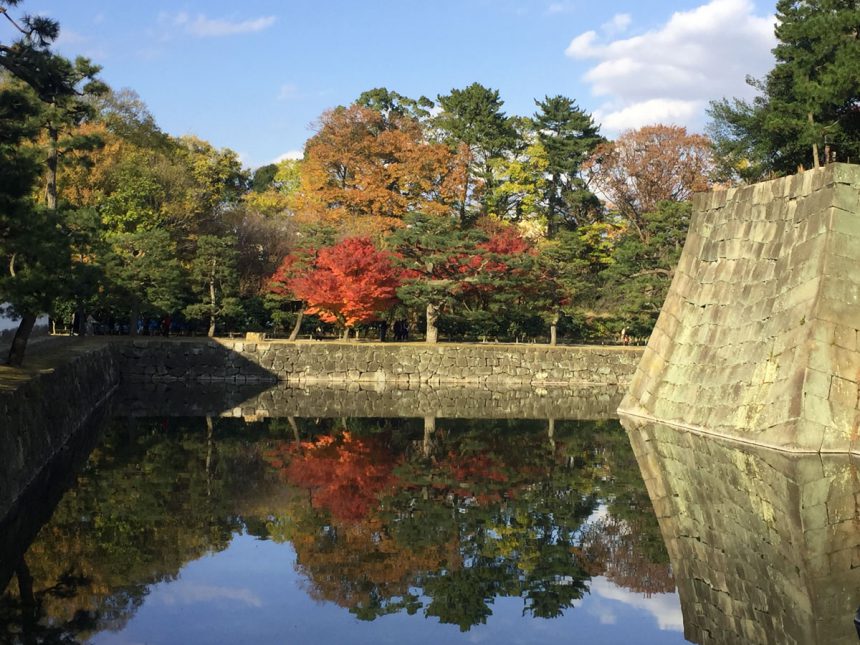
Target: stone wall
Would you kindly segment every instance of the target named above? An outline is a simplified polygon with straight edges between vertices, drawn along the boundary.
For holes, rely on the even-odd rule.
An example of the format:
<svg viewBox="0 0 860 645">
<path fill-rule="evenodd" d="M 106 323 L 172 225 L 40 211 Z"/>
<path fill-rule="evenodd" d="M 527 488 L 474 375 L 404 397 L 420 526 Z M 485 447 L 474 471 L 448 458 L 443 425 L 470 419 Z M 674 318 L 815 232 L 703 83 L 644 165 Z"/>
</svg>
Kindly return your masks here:
<svg viewBox="0 0 860 645">
<path fill-rule="evenodd" d="M 598 384 L 623 385 L 627 383 L 641 357 L 642 349 L 633 347 L 607 347 L 476 344 L 401 344 L 267 341 L 262 343 L 233 340 L 144 339 L 117 345 L 122 359 L 124 380 L 132 382 L 221 382 L 248 383 L 277 381 L 301 385 L 319 383 L 383 383 L 399 385 L 462 385 L 466 384 L 540 386 Z"/>
<path fill-rule="evenodd" d="M 726 441 L 663 425 L 623 418 L 665 541 L 682 605 L 685 637 L 692 642 L 720 644 L 753 643 L 808 645 L 838 645 L 858 642 L 852 619 L 860 602 L 860 515 L 856 504 L 860 496 L 857 458 L 847 455 L 797 455 Z"/>
<path fill-rule="evenodd" d="M 820 169 L 752 186 L 696 196 L 690 230 L 668 296 L 620 412 L 671 423 L 778 448 L 797 451 L 846 451 L 858 449 L 858 388 L 860 365 L 857 334 L 860 327 L 860 166 L 832 164 Z"/>
<path fill-rule="evenodd" d="M 15 388 L 0 389 L 0 508 L 0 518 L 4 517 L 11 506 L 47 462 L 63 448 L 70 436 L 78 430 L 118 386 L 120 375 L 117 353 L 110 346 L 98 345 L 89 350 L 69 356 L 60 364 L 24 381 Z"/>
<path fill-rule="evenodd" d="M 616 418 L 616 410 L 624 389 L 617 386 L 550 387 L 545 389 L 526 387 L 489 388 L 475 385 L 459 387 L 425 385 L 408 388 L 379 384 L 322 383 L 309 387 L 282 383 L 262 389 L 252 384 L 234 384 L 136 383 L 122 387 L 114 401 L 118 413 L 134 416 L 228 416 L 255 419 L 271 417 L 397 417 L 563 419 L 595 420 Z"/>
</svg>

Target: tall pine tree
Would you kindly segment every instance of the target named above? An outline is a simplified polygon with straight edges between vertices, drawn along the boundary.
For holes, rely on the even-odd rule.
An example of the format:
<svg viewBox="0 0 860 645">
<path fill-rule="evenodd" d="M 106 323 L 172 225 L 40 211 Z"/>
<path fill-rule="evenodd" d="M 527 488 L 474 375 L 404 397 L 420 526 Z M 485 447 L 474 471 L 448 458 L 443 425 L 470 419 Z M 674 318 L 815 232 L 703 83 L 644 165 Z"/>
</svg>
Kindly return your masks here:
<svg viewBox="0 0 860 645">
<path fill-rule="evenodd" d="M 575 105 L 575 101 L 560 95 L 552 97 L 545 97 L 544 101 L 534 100 L 539 109 L 534 118 L 534 124 L 538 138 L 546 152 L 548 163 L 546 171 L 549 175 L 547 186 L 547 237 L 552 237 L 557 229 L 559 218 L 577 225 L 582 223 L 583 215 L 590 210 L 597 208 L 597 199 L 587 188 L 579 173 L 581 166 L 591 153 L 603 140 L 599 133 L 599 127 L 595 125 L 590 114 Z"/>
<path fill-rule="evenodd" d="M 800 167 L 809 167 L 834 158 L 844 161 L 860 159 L 860 45 L 860 5 L 854 0 L 778 0 L 777 5 L 777 45 L 773 51 L 776 61 L 775 66 L 763 81 L 748 80 L 761 93 L 750 103 L 739 99 L 717 101 L 711 104 L 710 114 L 712 118 L 710 130 L 724 174 L 752 181 L 768 176 L 795 172 Z"/>
</svg>

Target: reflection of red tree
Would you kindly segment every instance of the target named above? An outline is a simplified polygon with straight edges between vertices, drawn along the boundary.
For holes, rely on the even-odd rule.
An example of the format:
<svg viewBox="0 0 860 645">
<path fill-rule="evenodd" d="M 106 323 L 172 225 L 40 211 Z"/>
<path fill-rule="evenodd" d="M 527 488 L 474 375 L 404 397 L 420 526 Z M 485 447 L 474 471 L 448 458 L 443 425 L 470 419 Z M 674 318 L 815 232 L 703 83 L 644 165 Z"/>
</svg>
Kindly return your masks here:
<svg viewBox="0 0 860 645">
<path fill-rule="evenodd" d="M 512 495 L 513 491 L 509 490 L 510 482 L 510 476 L 504 471 L 505 465 L 496 456 L 489 454 L 472 454 L 466 455 L 451 451 L 438 466 L 443 474 L 441 479 L 433 484 L 436 489 L 447 489 L 452 482 L 455 488 L 454 492 L 462 497 L 474 497 L 477 502 L 482 505 L 498 501 L 506 495 Z"/>
<path fill-rule="evenodd" d="M 267 455 L 269 463 L 282 470 L 284 478 L 293 485 L 311 490 L 314 508 L 327 510 L 333 518 L 343 521 L 357 521 L 363 519 L 376 505 L 379 494 L 396 483 L 392 471 L 397 460 L 382 440 L 375 437 L 355 438 L 346 431 L 340 437 L 324 436 L 310 442 L 303 442 L 297 446 L 284 444 Z"/>
</svg>

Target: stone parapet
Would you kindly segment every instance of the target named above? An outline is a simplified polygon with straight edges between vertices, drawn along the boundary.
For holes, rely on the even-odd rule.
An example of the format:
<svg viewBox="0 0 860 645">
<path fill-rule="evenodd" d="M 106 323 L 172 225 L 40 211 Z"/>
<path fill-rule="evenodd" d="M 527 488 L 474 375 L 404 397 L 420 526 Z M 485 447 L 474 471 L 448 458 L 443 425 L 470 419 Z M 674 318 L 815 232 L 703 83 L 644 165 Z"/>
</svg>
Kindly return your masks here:
<svg viewBox="0 0 860 645">
<path fill-rule="evenodd" d="M 860 367 L 857 332 L 860 327 L 860 165 L 832 164 L 818 170 L 742 188 L 696 195 L 690 229 L 669 293 L 620 412 L 791 451 L 841 451 L 858 450 L 858 387 Z"/>
</svg>

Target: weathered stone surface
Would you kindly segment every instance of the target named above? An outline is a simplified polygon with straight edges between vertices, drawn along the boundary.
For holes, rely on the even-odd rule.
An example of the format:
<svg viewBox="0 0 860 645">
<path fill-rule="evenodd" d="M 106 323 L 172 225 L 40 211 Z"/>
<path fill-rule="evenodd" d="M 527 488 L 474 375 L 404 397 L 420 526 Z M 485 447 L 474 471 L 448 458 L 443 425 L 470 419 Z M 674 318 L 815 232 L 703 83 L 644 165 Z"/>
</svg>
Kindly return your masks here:
<svg viewBox="0 0 860 645">
<path fill-rule="evenodd" d="M 643 349 L 632 347 L 558 346 L 478 344 L 447 345 L 399 344 L 265 341 L 253 343 L 223 339 L 151 339 L 145 342 L 116 343 L 121 360 L 124 380 L 134 382 L 169 382 L 173 381 L 236 382 L 242 377 L 247 382 L 306 384 L 343 382 L 366 383 L 413 381 L 419 383 L 498 386 L 519 385 L 626 385 L 638 364 Z"/>
<path fill-rule="evenodd" d="M 689 235 L 661 315 L 619 411 L 786 450 L 803 451 L 858 451 L 860 360 L 857 337 L 860 326 L 860 165 L 833 164 L 820 169 L 757 185 L 696 196 Z"/>
<path fill-rule="evenodd" d="M 0 469 L 0 519 L 4 516 L 13 503 L 49 460 L 63 448 L 69 438 L 111 394 L 119 383 L 119 366 L 116 353 L 108 346 L 100 346 L 92 351 L 76 355 L 61 365 L 23 383 L 15 389 L 0 390 Z"/>
<path fill-rule="evenodd" d="M 852 455 L 796 455 L 705 436 L 667 425 L 622 417 L 661 528 L 681 600 L 685 637 L 693 643 L 733 644 L 737 643 L 815 645 L 838 645 L 858 642 L 852 618 L 860 602 L 860 522 L 856 504 L 860 491 L 857 475 L 857 458 Z"/>
</svg>

